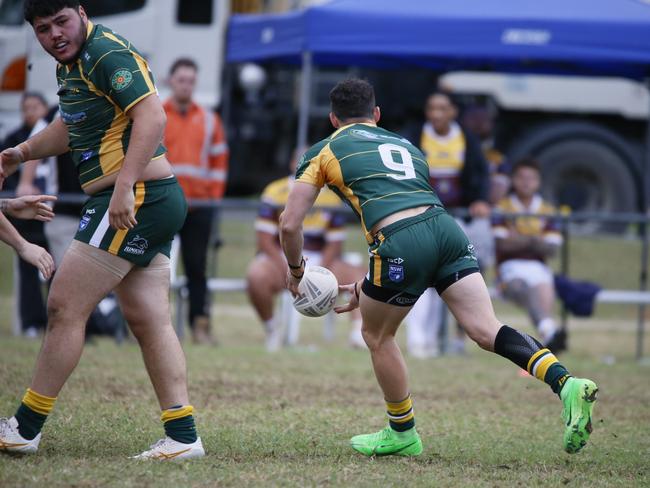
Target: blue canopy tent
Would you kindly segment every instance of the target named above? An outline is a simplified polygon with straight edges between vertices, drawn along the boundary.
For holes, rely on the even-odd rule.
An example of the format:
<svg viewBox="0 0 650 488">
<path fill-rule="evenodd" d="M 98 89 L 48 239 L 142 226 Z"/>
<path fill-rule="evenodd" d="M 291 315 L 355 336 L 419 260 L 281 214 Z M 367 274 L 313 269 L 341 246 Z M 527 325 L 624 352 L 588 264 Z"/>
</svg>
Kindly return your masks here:
<svg viewBox="0 0 650 488">
<path fill-rule="evenodd" d="M 620 75 L 643 79 L 650 71 L 650 2 L 638 0 L 504 0 L 488 2 L 484 0 L 436 0 L 427 2 L 419 0 L 334 0 L 301 11 L 275 15 L 235 15 L 231 18 L 228 39 L 227 58 L 230 62 L 276 59 L 299 63 L 303 52 L 311 53 L 315 64 L 354 64 L 378 66 L 397 66 L 408 63 L 445 68 L 466 68 L 604 75 Z"/>
<path fill-rule="evenodd" d="M 644 80 L 650 89 L 650 0 L 398 0 L 332 0 L 297 12 L 263 15 L 232 15 L 229 27 L 226 58 L 228 62 L 277 61 L 302 65 L 298 144 L 305 144 L 307 137 L 312 70 L 314 65 L 350 65 L 397 69 L 404 66 L 420 66 L 442 71 L 460 70 L 568 74 L 588 76 L 616 76 Z M 650 208 L 650 122 L 647 133 L 644 184 L 645 208 Z M 641 290 L 647 289 L 648 236 L 644 225 L 644 243 L 642 255 Z M 637 356 L 642 356 L 643 317 L 644 311 L 640 308 Z"/>
<path fill-rule="evenodd" d="M 557 73 L 624 77 L 642 79 L 650 77 L 650 0 L 501 0 L 489 2 L 482 0 L 399 0 L 334 0 L 296 12 L 261 15 L 232 15 L 229 27 L 226 58 L 230 62 L 275 60 L 303 65 L 302 101 L 308 101 L 312 65 L 351 65 L 396 68 L 406 65 L 424 66 L 443 71 L 462 69 L 536 73 Z M 298 142 L 306 141 L 307 106 L 301 102 Z"/>
</svg>

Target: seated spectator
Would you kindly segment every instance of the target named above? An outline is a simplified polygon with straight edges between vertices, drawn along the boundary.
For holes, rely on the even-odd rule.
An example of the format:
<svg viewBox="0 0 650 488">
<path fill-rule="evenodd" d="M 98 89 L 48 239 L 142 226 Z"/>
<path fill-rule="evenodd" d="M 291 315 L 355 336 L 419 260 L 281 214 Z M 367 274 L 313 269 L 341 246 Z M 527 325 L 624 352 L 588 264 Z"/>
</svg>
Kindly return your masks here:
<svg viewBox="0 0 650 488">
<path fill-rule="evenodd" d="M 515 164 L 512 174 L 512 194 L 500 202 L 497 207 L 499 212 L 513 214 L 532 214 L 536 216 L 509 217 L 496 213 L 493 219 L 494 223 L 493 228 L 496 241 L 496 250 L 498 279 L 504 296 L 526 309 L 544 345 L 556 353 L 566 349 L 566 332 L 559 328 L 553 316 L 555 297 L 553 274 L 545 261 L 556 253 L 563 240 L 556 221 L 552 216 L 555 212 L 554 207 L 544 201 L 538 192 L 541 184 L 541 176 L 539 164 L 534 159 L 524 159 Z"/>
<path fill-rule="evenodd" d="M 249 298 L 265 328 L 267 351 L 276 351 L 281 347 L 283 339 L 282 334 L 283 328 L 274 312 L 274 303 L 276 295 L 285 289 L 288 267 L 279 242 L 279 218 L 285 206 L 295 176 L 291 175 L 272 182 L 263 191 L 258 217 L 255 224 L 257 244 L 257 255 L 250 264 L 247 273 L 247 289 Z M 304 221 L 304 255 L 308 265 L 319 265 L 330 269 L 335 275 L 340 283 L 350 283 L 363 277 L 364 269 L 359 266 L 353 266 L 342 261 L 343 243 L 346 237 L 345 230 L 345 214 L 331 209 L 339 206 L 343 210 L 340 199 L 330 190 L 324 189 L 317 198 L 312 211 Z M 361 335 L 361 318 L 358 309 L 353 315 L 353 328 L 349 337 L 350 346 L 357 348 L 366 348 L 365 343 Z M 297 155 L 293 156 L 290 170 L 295 171 Z"/>
</svg>

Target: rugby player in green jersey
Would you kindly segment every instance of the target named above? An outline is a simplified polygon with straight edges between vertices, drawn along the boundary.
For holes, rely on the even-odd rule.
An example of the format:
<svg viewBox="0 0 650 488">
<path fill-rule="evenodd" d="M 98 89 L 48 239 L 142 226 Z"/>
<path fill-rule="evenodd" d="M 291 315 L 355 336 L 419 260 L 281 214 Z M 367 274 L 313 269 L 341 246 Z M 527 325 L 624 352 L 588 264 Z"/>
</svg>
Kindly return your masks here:
<svg viewBox="0 0 650 488">
<path fill-rule="evenodd" d="M 0 183 L 24 161 L 58 155 L 70 150 L 83 188 L 90 197 L 84 208 L 77 234 L 54 277 L 48 300 L 48 325 L 31 382 L 15 415 L 0 420 L 0 450 L 25 453 L 36 452 L 41 438 L 41 429 L 63 385 L 79 361 L 83 349 L 85 324 L 90 313 L 105 295 L 115 289 L 123 313 L 142 350 L 144 361 L 160 405 L 166 436 L 135 458 L 168 460 L 204 456 L 204 450 L 195 428 L 193 409 L 188 400 L 185 359 L 169 316 L 169 252 L 173 236 L 183 224 L 187 206 L 161 145 L 165 115 L 146 61 L 128 41 L 106 27 L 91 23 L 77 0 L 26 0 L 24 6 L 25 19 L 31 24 L 42 47 L 56 59 L 60 117 L 28 141 L 2 152 L 0 160 Z"/>
<path fill-rule="evenodd" d="M 530 336 L 501 323 L 495 316 L 487 288 L 479 271 L 473 247 L 452 217 L 448 215 L 429 184 L 428 165 L 422 153 L 407 140 L 376 125 L 380 118 L 380 109 L 375 104 L 374 89 L 365 80 L 353 79 L 338 83 L 330 93 L 331 109 L 330 120 L 336 131 L 327 138 L 311 147 L 302 158 L 280 225 L 281 242 L 289 265 L 288 288 L 296 297 L 305 264 L 302 254 L 302 222 L 322 186 L 327 185 L 351 207 L 359 218 L 369 246 L 370 262 L 367 277 L 359 282 L 339 287 L 351 295 L 351 302 L 335 309 L 339 314 L 360 307 L 363 323 L 362 333 L 370 351 L 374 371 L 385 398 L 389 425 L 377 433 L 356 436 L 351 439 L 351 447 L 365 455 L 420 455 L 423 445 L 416 430 L 406 366 L 394 336 L 400 324 L 426 287 L 435 287 L 467 334 L 483 349 L 494 352 L 510 360 L 550 386 L 563 402 L 565 426 L 563 442 L 566 452 L 575 453 L 585 445 L 591 432 L 591 415 L 597 392 L 596 384 L 590 380 L 573 378 L 551 352 Z"/>
</svg>

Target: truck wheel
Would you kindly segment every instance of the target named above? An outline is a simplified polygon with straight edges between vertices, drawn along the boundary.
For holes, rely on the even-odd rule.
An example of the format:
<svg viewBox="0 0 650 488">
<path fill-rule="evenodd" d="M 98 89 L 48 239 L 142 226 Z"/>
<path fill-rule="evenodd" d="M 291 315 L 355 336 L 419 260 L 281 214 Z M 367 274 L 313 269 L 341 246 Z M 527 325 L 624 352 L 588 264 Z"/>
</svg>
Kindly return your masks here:
<svg viewBox="0 0 650 488">
<path fill-rule="evenodd" d="M 562 122 L 538 127 L 525 135 L 510 153 L 510 161 L 514 164 L 518 159 L 527 155 L 531 155 L 538 159 L 542 167 L 542 192 L 545 197 L 556 205 L 567 205 L 574 211 L 615 213 L 613 212 L 633 212 L 639 209 L 641 190 L 638 168 L 637 157 L 627 143 L 615 133 L 593 124 L 578 122 Z M 582 224 L 580 229 L 585 231 L 606 230 L 619 230 L 624 226 L 606 223 L 600 224 L 592 222 Z"/>
</svg>

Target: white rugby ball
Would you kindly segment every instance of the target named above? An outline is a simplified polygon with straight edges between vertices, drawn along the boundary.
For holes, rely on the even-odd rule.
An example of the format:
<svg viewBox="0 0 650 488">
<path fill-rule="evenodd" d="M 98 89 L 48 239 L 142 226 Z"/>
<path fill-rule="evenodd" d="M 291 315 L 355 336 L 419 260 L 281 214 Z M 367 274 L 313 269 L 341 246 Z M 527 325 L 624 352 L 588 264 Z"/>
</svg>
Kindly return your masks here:
<svg viewBox="0 0 650 488">
<path fill-rule="evenodd" d="M 336 278 L 332 272 L 326 268 L 319 266 L 308 266 L 305 270 L 304 275 L 298 287 L 299 295 L 293 302 L 295 309 L 300 313 L 309 317 L 319 317 L 324 315 L 331 311 L 338 295 L 338 283 Z"/>
</svg>

